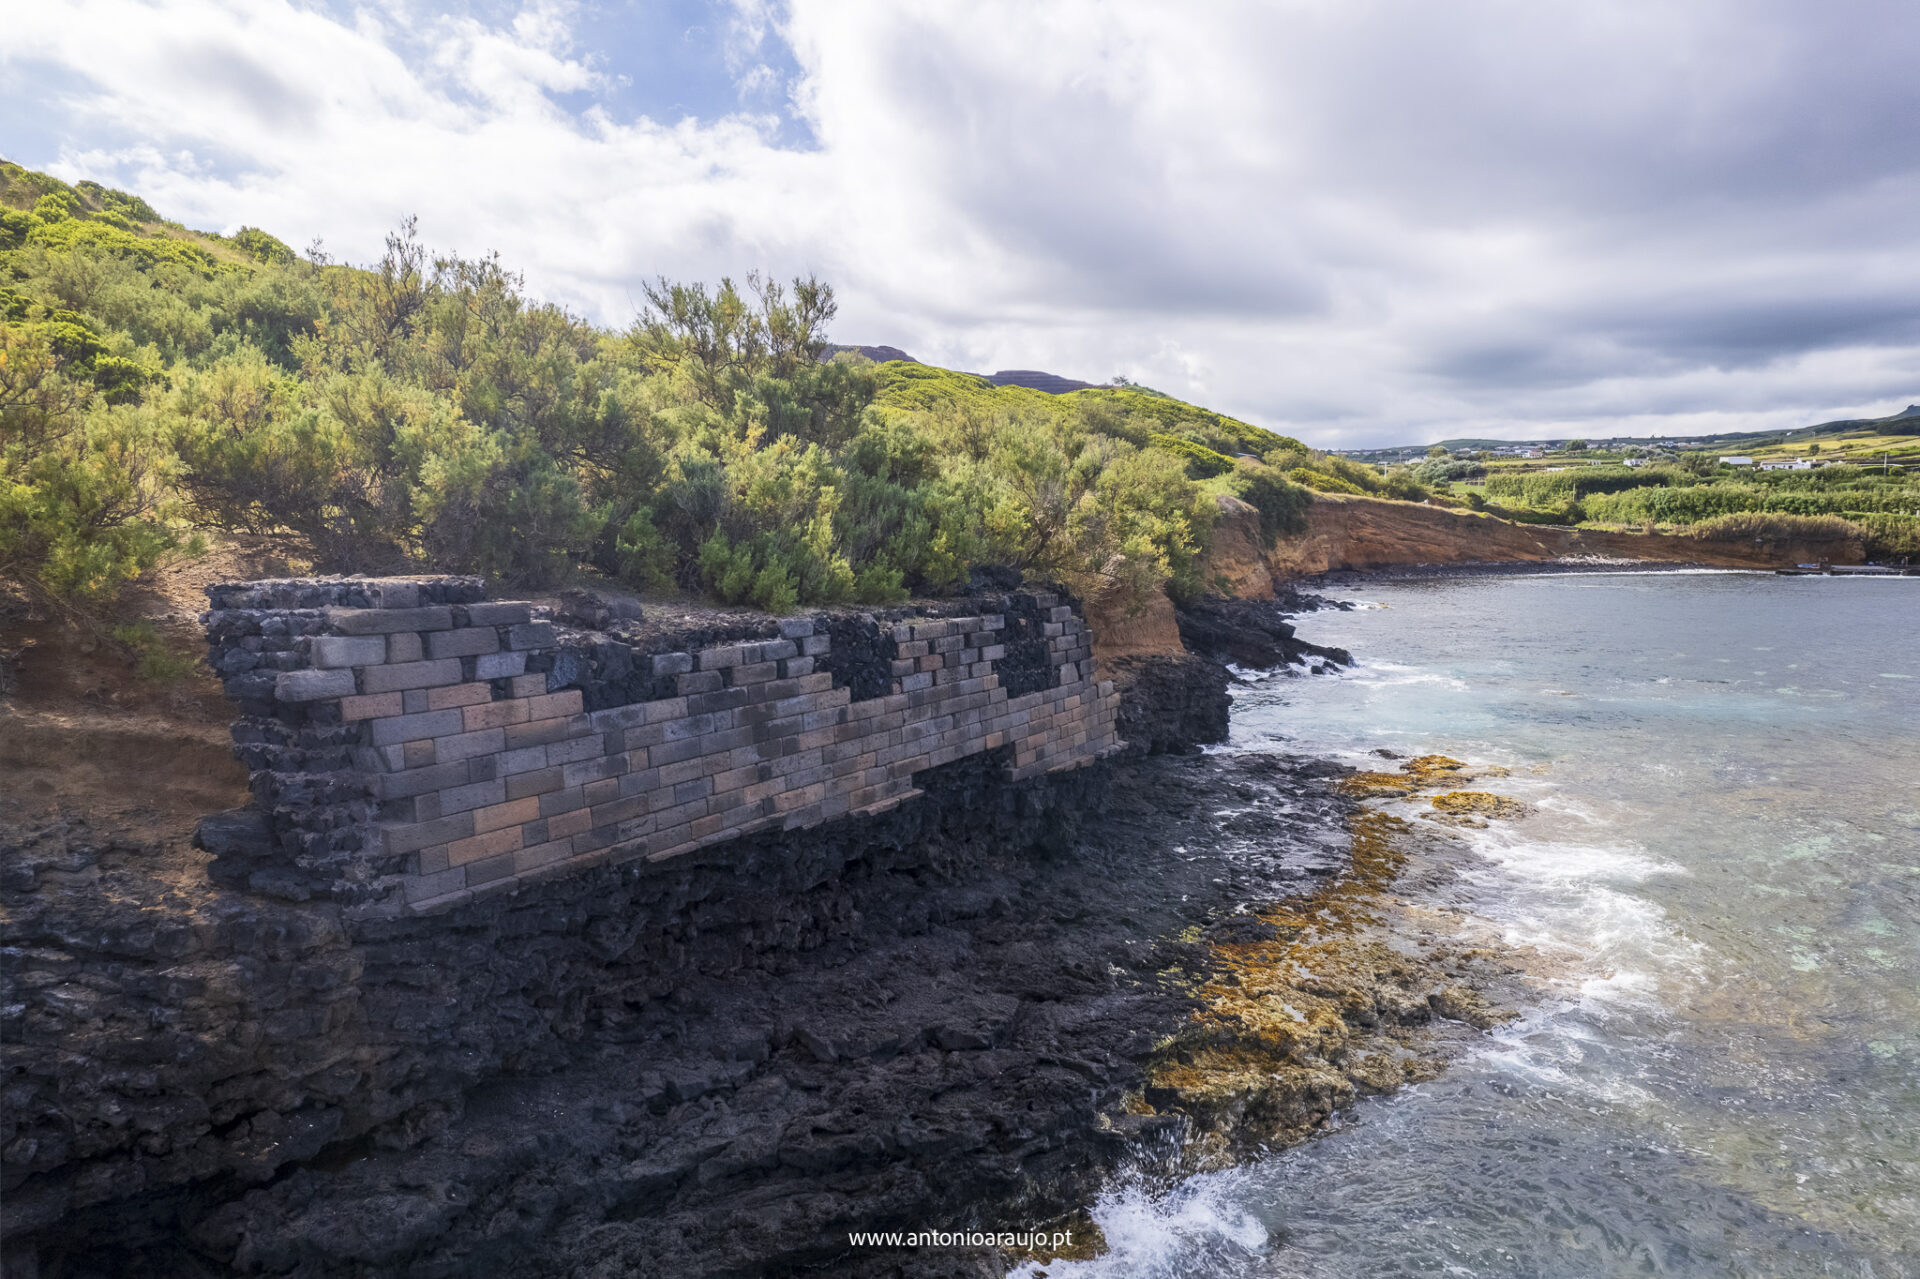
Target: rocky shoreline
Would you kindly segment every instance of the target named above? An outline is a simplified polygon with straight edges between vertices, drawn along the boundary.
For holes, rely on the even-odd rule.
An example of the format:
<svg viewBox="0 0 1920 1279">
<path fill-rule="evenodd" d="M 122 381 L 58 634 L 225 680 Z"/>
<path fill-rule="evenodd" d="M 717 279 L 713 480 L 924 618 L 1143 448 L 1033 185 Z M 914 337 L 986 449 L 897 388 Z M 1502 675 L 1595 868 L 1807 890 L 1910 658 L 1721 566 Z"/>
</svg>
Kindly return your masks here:
<svg viewBox="0 0 1920 1279">
<path fill-rule="evenodd" d="M 1014 1258 L 995 1250 L 853 1249 L 851 1232 L 926 1229 L 1020 1230 L 1073 1221 L 1121 1167 L 1172 1177 L 1305 1137 L 1338 1106 L 1428 1073 L 1511 1002 L 1514 967 L 1393 885 L 1445 881 L 1449 837 L 1364 813 L 1343 768 L 1294 757 L 1178 753 L 1225 733 L 1227 660 L 1277 655 L 1321 665 L 1346 656 L 1303 644 L 1272 603 L 1200 613 L 1190 659 L 1139 659 L 1125 673 L 1135 753 L 1097 767 L 1008 787 L 985 760 L 958 761 L 924 778 L 925 799 L 880 818 L 730 844 L 670 872 L 593 877 L 526 901 L 484 904 L 443 925 L 341 930 L 320 907 L 257 903 L 205 883 L 203 868 L 79 824 L 9 824 L 4 852 L 9 1035 L 8 1276 L 146 1274 L 1001 1275 Z M 182 929 L 152 928 L 154 903 L 178 913 Z"/>
</svg>

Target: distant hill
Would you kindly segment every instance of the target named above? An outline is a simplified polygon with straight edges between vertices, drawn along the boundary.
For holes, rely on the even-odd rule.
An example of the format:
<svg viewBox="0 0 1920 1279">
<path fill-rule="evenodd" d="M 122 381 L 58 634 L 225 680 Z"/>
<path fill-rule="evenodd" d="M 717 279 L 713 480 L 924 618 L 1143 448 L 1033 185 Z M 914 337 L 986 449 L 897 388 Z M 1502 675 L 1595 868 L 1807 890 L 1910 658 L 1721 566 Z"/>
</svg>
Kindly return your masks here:
<svg viewBox="0 0 1920 1279">
<path fill-rule="evenodd" d="M 876 363 L 899 361 L 918 363 L 916 359 L 899 348 L 886 345 L 855 345 L 833 344 L 826 348 L 827 357 L 844 352 L 851 352 L 859 354 Z"/>
<path fill-rule="evenodd" d="M 1552 449 L 1562 446 L 1571 438 L 1585 438 L 1593 451 L 1663 448 L 1679 451 L 1741 452 L 1803 444 L 1832 437 L 1858 437 L 1841 442 L 1845 447 L 1868 443 L 1867 437 L 1920 436 L 1920 404 L 1909 404 L 1903 411 L 1877 418 L 1835 420 L 1797 428 L 1706 434 L 1674 433 L 1644 437 L 1599 435 L 1544 437 L 1527 440 L 1460 437 L 1437 441 L 1438 446 L 1451 451 L 1497 451 L 1529 448 Z M 1430 446 L 1409 444 L 1369 450 L 1342 450 L 1345 455 L 1362 460 L 1385 463 L 1419 460 Z M 1893 445 L 1895 453 L 1902 452 L 1902 445 Z"/>
<path fill-rule="evenodd" d="M 1094 384 L 1046 372 L 1034 370 L 1002 370 L 987 376 L 987 380 L 995 386 L 1018 386 L 1057 395 L 1079 390 L 1090 389 Z"/>
</svg>

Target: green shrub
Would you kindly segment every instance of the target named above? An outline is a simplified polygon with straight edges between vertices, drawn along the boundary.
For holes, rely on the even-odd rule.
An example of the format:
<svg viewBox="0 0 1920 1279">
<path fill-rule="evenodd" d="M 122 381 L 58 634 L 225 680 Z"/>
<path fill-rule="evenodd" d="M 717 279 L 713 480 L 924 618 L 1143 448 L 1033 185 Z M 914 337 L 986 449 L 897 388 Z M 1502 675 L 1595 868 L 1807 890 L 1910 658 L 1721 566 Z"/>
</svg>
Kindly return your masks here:
<svg viewBox="0 0 1920 1279">
<path fill-rule="evenodd" d="M 1847 516 L 1848 521 L 1860 531 L 1868 558 L 1883 562 L 1903 560 L 1920 561 L 1920 516 L 1879 513 L 1861 513 Z"/>
<path fill-rule="evenodd" d="M 1206 479 L 1231 472 L 1235 466 L 1235 459 L 1224 455 L 1194 441 L 1176 436 L 1156 432 L 1149 435 L 1151 446 L 1182 460 L 1190 477 L 1196 479 Z"/>
<path fill-rule="evenodd" d="M 1299 466 L 1287 471 L 1287 478 L 1295 483 L 1320 492 L 1340 493 L 1362 495 L 1368 491 L 1350 481 L 1332 476 L 1321 471 Z"/>
<path fill-rule="evenodd" d="M 1756 539 L 1775 539 L 1822 540 L 1857 536 L 1860 530 L 1849 521 L 1832 516 L 1808 516 L 1767 512 L 1741 512 L 1714 517 L 1695 524 L 1687 530 L 1687 535 L 1701 540 L 1724 541 L 1742 541 Z"/>
<path fill-rule="evenodd" d="M 166 641 L 152 621 L 144 620 L 113 628 L 110 632 L 111 637 L 129 650 L 135 661 L 135 672 L 141 679 L 157 683 L 175 683 L 190 677 L 198 666 L 198 654 L 178 650 Z"/>
<path fill-rule="evenodd" d="M 1281 536 L 1305 531 L 1311 498 L 1307 491 L 1271 468 L 1240 462 L 1227 478 L 1227 486 L 1234 495 L 1254 506 L 1259 513 L 1262 534 L 1269 544 Z"/>
</svg>

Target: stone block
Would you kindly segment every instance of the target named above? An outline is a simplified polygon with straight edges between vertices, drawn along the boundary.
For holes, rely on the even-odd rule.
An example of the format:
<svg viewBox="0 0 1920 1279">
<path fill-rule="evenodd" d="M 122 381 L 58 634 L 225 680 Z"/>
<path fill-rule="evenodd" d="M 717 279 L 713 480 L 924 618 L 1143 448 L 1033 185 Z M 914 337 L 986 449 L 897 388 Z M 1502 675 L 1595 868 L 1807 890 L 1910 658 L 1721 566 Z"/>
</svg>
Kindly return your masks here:
<svg viewBox="0 0 1920 1279">
<path fill-rule="evenodd" d="M 779 664 L 776 660 L 763 662 L 743 663 L 731 667 L 731 679 L 734 686 L 739 686 L 762 683 L 777 678 L 779 674 Z"/>
<path fill-rule="evenodd" d="M 561 767 L 554 766 L 504 777 L 504 793 L 507 800 L 535 797 L 563 789 L 565 785 Z"/>
<path fill-rule="evenodd" d="M 370 788 L 377 798 L 393 799 L 416 795 L 463 783 L 469 778 L 469 772 L 464 763 L 440 764 L 379 776 L 373 779 Z"/>
<path fill-rule="evenodd" d="M 462 683 L 463 678 L 460 662 L 455 658 L 407 663 L 391 664 L 368 668 L 362 672 L 362 691 L 370 693 L 427 688 Z"/>
<path fill-rule="evenodd" d="M 394 744 L 425 738 L 445 737 L 464 731 L 460 709 L 445 710 L 373 720 L 370 727 L 372 745 L 378 746 Z"/>
<path fill-rule="evenodd" d="M 570 840 L 571 837 L 591 829 L 594 825 L 592 811 L 584 806 L 559 814 L 545 820 L 547 838 L 551 840 Z"/>
<path fill-rule="evenodd" d="M 392 663 L 420 661 L 425 657 L 423 638 L 420 634 L 412 632 L 402 632 L 386 636 L 387 654 L 385 660 Z"/>
<path fill-rule="evenodd" d="M 682 717 L 688 713 L 688 698 L 683 696 L 660 699 L 644 703 L 647 723 L 654 724 Z"/>
<path fill-rule="evenodd" d="M 434 739 L 423 739 L 403 743 L 396 747 L 386 748 L 399 751 L 401 755 L 401 767 L 405 770 L 432 766 L 440 762 Z"/>
<path fill-rule="evenodd" d="M 290 703 L 302 703 L 351 696 L 356 693 L 354 672 L 348 669 L 320 670 L 281 671 L 275 678 L 274 695 L 277 700 Z"/>
<path fill-rule="evenodd" d="M 384 851 L 389 854 L 399 854 L 417 851 L 435 844 L 443 844 L 472 835 L 473 821 L 471 812 L 464 812 L 427 822 L 385 828 L 382 833 Z"/>
<path fill-rule="evenodd" d="M 402 714 L 417 714 L 433 709 L 429 704 L 426 689 L 413 689 L 402 692 Z"/>
<path fill-rule="evenodd" d="M 407 609 L 357 609 L 329 608 L 325 610 L 329 630 L 338 635 L 385 635 L 408 631 L 425 632 L 448 630 L 453 628 L 452 610 L 445 605 Z"/>
<path fill-rule="evenodd" d="M 547 842 L 517 850 L 512 858 L 516 874 L 523 874 L 546 867 L 554 866 L 572 856 L 571 840 L 550 838 Z"/>
<path fill-rule="evenodd" d="M 555 717 L 579 715 L 582 711 L 583 693 L 575 688 L 524 699 L 529 720 L 545 720 Z"/>
<path fill-rule="evenodd" d="M 507 634 L 507 647 L 513 650 L 525 650 L 552 647 L 558 638 L 551 622 L 528 622 L 509 627 Z"/>
<path fill-rule="evenodd" d="M 585 787 L 588 783 L 614 777 L 623 770 L 618 757 L 600 756 L 564 765 L 562 769 L 563 782 L 568 787 Z"/>
<path fill-rule="evenodd" d="M 648 721 L 644 704 L 631 704 L 622 706 L 607 708 L 590 713 L 589 718 L 594 731 L 609 732 L 639 727 Z"/>
<path fill-rule="evenodd" d="M 779 630 L 782 637 L 791 640 L 797 640 L 812 636 L 815 631 L 815 622 L 810 618 L 787 618 L 779 622 Z"/>
<path fill-rule="evenodd" d="M 701 670 L 719 670 L 738 665 L 744 660 L 742 645 L 728 645 L 703 650 L 698 655 L 698 665 Z"/>
<path fill-rule="evenodd" d="M 605 756 L 605 744 L 603 735 L 589 734 L 546 744 L 545 750 L 548 764 L 556 766 L 569 765 Z"/>
<path fill-rule="evenodd" d="M 547 818 L 571 812 L 586 807 L 585 799 L 577 788 L 563 788 L 558 790 L 545 793 L 539 796 L 541 816 Z"/>
<path fill-rule="evenodd" d="M 793 678 L 813 674 L 816 662 L 810 657 L 795 657 L 781 661 L 779 673 L 781 678 Z"/>
<path fill-rule="evenodd" d="M 528 701 L 508 699 L 467 706 L 463 709 L 464 726 L 468 732 L 491 728 L 503 728 L 508 725 L 525 722 L 529 718 Z"/>
<path fill-rule="evenodd" d="M 496 653 L 500 648 L 498 635 L 494 628 L 485 626 L 471 626 L 463 629 L 428 634 L 426 638 L 428 657 L 435 658 L 477 656 Z"/>
<path fill-rule="evenodd" d="M 491 688 L 485 683 L 468 683 L 425 690 L 426 708 L 432 710 L 459 708 L 485 704 L 491 701 Z"/>
<path fill-rule="evenodd" d="M 521 846 L 521 833 L 518 826 L 511 826 L 449 842 L 447 853 L 450 865 L 459 866 L 512 852 Z"/>
<path fill-rule="evenodd" d="M 488 680 L 521 676 L 525 671 L 526 653 L 521 651 L 487 653 L 476 658 L 475 671 L 477 679 Z"/>
<path fill-rule="evenodd" d="M 382 636 L 317 636 L 311 642 L 310 661 L 315 668 L 328 669 L 381 664 L 387 660 L 387 644 Z"/>
<path fill-rule="evenodd" d="M 343 697 L 341 704 L 343 721 L 350 722 L 381 717 L 396 716 L 402 714 L 402 699 L 398 692 L 372 695 Z"/>
<path fill-rule="evenodd" d="M 556 717 L 506 726 L 504 733 L 504 749 L 516 750 L 534 746 L 542 746 L 565 740 L 575 735 L 571 729 L 572 717 Z"/>
<path fill-rule="evenodd" d="M 675 680 L 675 692 L 681 695 L 698 695 L 714 693 L 722 690 L 724 679 L 723 673 L 718 670 L 681 673 Z M 738 679 L 738 672 L 746 668 L 735 667 L 736 679 Z"/>
<path fill-rule="evenodd" d="M 694 671 L 694 657 L 685 651 L 655 655 L 652 660 L 652 673 L 656 676 L 680 675 Z"/>
<path fill-rule="evenodd" d="M 504 783 L 497 780 L 471 783 L 438 791 L 442 813 L 449 816 L 505 802 Z"/>
<path fill-rule="evenodd" d="M 411 609 L 419 606 L 421 585 L 418 581 L 401 578 L 367 580 L 362 589 L 374 607 L 385 609 Z"/>
<path fill-rule="evenodd" d="M 475 834 L 481 834 L 510 825 L 516 826 L 535 821 L 539 816 L 539 802 L 537 797 L 528 797 L 476 809 L 473 813 Z"/>
<path fill-rule="evenodd" d="M 504 733 L 499 727 L 438 736 L 434 740 L 439 763 L 494 755 L 504 750 Z"/>
<path fill-rule="evenodd" d="M 511 695 L 516 698 L 525 698 L 539 695 L 546 690 L 546 675 L 541 673 L 513 677 L 511 681 Z"/>
<path fill-rule="evenodd" d="M 531 620 L 531 605 L 525 602 L 491 602 L 465 605 L 460 611 L 464 614 L 467 625 L 473 627 L 514 625 L 526 623 Z"/>
</svg>

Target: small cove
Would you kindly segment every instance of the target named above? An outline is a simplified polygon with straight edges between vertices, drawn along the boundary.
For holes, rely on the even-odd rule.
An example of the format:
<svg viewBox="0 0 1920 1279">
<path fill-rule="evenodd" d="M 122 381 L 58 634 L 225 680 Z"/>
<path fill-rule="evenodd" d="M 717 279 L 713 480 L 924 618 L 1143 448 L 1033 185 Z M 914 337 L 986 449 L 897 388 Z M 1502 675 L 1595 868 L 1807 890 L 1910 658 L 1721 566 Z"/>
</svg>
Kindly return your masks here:
<svg viewBox="0 0 1920 1279">
<path fill-rule="evenodd" d="M 1466 832 L 1476 854 L 1449 897 L 1530 955 L 1550 994 L 1432 1081 L 1349 1109 L 1318 1141 L 1167 1189 L 1118 1186 L 1093 1212 L 1112 1251 L 1092 1262 L 1046 1266 L 1048 1275 L 1920 1275 L 1920 591 L 1912 581 L 1854 581 L 1732 573 L 1616 573 L 1371 583 L 1335 592 L 1358 607 L 1300 619 L 1303 636 L 1352 650 L 1359 666 L 1335 678 L 1263 677 L 1238 688 L 1231 751 L 1308 753 L 1379 768 L 1381 748 L 1406 757 L 1434 751 L 1511 771 L 1484 787 L 1527 804 L 1527 817 Z M 1418 821 L 1426 799 L 1387 804 Z"/>
</svg>

